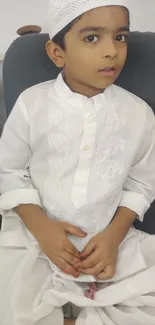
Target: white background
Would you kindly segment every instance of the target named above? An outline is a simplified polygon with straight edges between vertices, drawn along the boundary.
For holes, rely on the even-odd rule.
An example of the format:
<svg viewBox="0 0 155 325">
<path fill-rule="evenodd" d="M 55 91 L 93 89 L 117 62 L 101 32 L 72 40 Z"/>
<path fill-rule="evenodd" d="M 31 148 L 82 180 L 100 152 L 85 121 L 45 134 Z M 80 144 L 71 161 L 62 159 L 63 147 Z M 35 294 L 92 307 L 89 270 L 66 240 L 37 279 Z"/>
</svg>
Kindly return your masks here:
<svg viewBox="0 0 155 325">
<path fill-rule="evenodd" d="M 12 41 L 17 37 L 16 30 L 20 27 L 24 25 L 31 24 L 37 24 L 43 27 L 43 31 L 47 31 L 46 30 L 47 5 L 49 0 L 0 0 L 0 55 L 6 51 Z M 130 0 L 126 0 L 127 3 L 131 3 L 133 1 L 132 12 L 132 30 L 148 31 L 149 30 L 155 32 L 155 0 Z"/>
</svg>

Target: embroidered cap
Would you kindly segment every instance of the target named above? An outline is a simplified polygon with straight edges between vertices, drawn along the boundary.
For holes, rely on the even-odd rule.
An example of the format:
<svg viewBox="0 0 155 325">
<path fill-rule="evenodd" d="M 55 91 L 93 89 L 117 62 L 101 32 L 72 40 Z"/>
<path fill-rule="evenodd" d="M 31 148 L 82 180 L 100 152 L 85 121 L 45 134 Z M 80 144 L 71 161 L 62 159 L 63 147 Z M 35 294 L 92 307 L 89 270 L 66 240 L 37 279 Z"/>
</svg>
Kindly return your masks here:
<svg viewBox="0 0 155 325">
<path fill-rule="evenodd" d="M 104 6 L 113 6 L 111 5 L 123 6 L 127 8 L 130 10 L 128 3 L 129 1 L 127 0 L 50 0 L 49 11 L 49 19 L 48 26 L 50 38 L 51 39 L 72 21 L 82 14 L 89 10 L 99 7 Z M 135 0 L 130 0 L 130 6 L 131 2 Z"/>
</svg>

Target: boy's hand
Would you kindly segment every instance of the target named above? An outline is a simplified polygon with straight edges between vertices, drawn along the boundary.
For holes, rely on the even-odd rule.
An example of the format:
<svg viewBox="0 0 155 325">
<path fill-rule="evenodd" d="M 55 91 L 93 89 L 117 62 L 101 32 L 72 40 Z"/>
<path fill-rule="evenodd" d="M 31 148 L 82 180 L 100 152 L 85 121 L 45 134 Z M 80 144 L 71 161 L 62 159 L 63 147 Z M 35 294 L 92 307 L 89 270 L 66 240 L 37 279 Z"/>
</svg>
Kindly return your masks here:
<svg viewBox="0 0 155 325">
<path fill-rule="evenodd" d="M 41 248 L 48 258 L 58 267 L 65 273 L 73 275 L 76 279 L 79 275 L 76 269 L 72 266 L 79 260 L 80 254 L 78 251 L 68 239 L 66 235 L 68 233 L 82 238 L 86 236 L 87 234 L 79 229 L 65 222 L 58 221 L 49 219 L 46 219 L 42 225 L 41 231 L 37 234 L 36 238 Z"/>
<path fill-rule="evenodd" d="M 79 273 L 84 274 L 96 276 L 97 278 L 101 280 L 105 280 L 109 279 L 113 277 L 115 273 L 116 264 L 118 253 L 119 244 L 117 239 L 112 232 L 110 228 L 108 228 L 98 234 L 93 238 L 91 239 L 80 256 L 81 262 L 76 262 L 75 266 Z"/>
</svg>

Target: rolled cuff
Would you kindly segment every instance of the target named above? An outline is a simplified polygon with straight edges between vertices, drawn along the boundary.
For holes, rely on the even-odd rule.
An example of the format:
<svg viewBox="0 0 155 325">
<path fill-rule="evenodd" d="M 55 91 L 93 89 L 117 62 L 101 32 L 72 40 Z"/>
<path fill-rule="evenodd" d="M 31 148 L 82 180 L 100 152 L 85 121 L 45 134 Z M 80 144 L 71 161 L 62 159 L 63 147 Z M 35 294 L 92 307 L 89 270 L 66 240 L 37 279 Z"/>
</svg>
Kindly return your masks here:
<svg viewBox="0 0 155 325">
<path fill-rule="evenodd" d="M 34 189 L 19 189 L 11 191 L 10 191 L 1 195 L 0 198 L 0 214 L 3 215 L 8 211 L 22 204 L 32 204 L 37 205 L 41 207 L 42 206 L 41 203 L 40 197 L 38 191 Z"/>
<path fill-rule="evenodd" d="M 138 215 L 138 219 L 142 222 L 144 218 L 144 216 L 146 212 L 149 208 L 150 207 L 150 203 L 143 194 L 138 193 L 134 192 L 127 191 L 123 191 L 121 201 L 119 205 L 121 207 L 126 207 L 133 211 Z"/>
</svg>

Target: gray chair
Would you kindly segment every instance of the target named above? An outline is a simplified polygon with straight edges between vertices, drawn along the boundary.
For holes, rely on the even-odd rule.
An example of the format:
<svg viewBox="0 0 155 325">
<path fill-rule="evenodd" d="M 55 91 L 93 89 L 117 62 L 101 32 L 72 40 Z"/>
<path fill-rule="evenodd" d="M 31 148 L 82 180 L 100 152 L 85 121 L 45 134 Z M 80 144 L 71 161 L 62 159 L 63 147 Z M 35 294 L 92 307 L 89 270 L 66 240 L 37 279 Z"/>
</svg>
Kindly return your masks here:
<svg viewBox="0 0 155 325">
<path fill-rule="evenodd" d="M 6 120 L 6 110 L 4 100 L 3 85 L 3 62 L 4 61 L 0 60 L 0 137 L 1 135 L 4 124 Z M 0 228 L 1 226 L 1 215 L 0 217 Z"/>
<path fill-rule="evenodd" d="M 49 59 L 45 51 L 45 44 L 48 39 L 48 34 L 40 34 L 38 35 L 30 35 L 24 36 L 15 40 L 8 50 L 5 57 L 3 74 L 4 78 L 4 92 L 7 115 L 9 114 L 19 94 L 27 88 L 35 84 L 55 78 L 58 75 L 59 71 Z M 124 69 L 120 77 L 117 81 L 117 84 L 139 96 L 147 102 L 152 108 L 155 113 L 155 33 L 143 33 L 135 32 L 130 35 L 129 43 L 128 58 Z M 155 234 L 155 200 L 146 215 L 143 223 L 138 222 L 134 223 L 136 227 L 151 234 Z"/>
<path fill-rule="evenodd" d="M 4 123 L 6 119 L 6 112 L 4 100 L 3 85 L 3 62 L 4 61 L 0 60 L 0 135 L 1 135 Z"/>
</svg>

